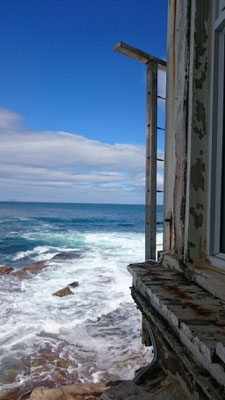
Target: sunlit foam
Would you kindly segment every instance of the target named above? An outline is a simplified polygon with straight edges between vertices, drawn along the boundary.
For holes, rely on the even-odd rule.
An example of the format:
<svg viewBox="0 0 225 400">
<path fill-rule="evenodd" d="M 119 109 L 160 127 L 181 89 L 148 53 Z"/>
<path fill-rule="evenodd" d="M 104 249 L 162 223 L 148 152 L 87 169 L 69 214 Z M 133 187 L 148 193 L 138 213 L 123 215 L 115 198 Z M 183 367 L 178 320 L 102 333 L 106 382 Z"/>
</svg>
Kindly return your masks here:
<svg viewBox="0 0 225 400">
<path fill-rule="evenodd" d="M 39 237 L 46 245 L 34 247 L 32 251 L 21 252 L 16 255 L 15 260 L 32 255 L 34 260 L 49 260 L 49 267 L 30 279 L 24 279 L 8 276 L 2 278 L 3 284 L 0 289 L 1 297 L 1 315 L 2 327 L 0 333 L 0 356 L 3 367 L 6 357 L 11 360 L 12 369 L 14 358 L 24 359 L 24 368 L 30 371 L 27 376 L 18 366 L 17 380 L 9 384 L 14 387 L 20 385 L 23 380 L 37 380 L 36 369 L 32 367 L 32 360 L 44 351 L 53 353 L 65 360 L 69 360 L 70 364 L 66 371 L 66 381 L 93 382 L 120 378 L 129 379 L 133 377 L 135 369 L 149 362 L 150 358 L 149 350 L 142 346 L 140 336 L 141 317 L 134 305 L 130 295 L 131 277 L 127 270 L 127 264 L 143 261 L 144 247 L 144 235 L 140 233 L 92 233 L 82 234 L 70 232 L 66 236 L 53 233 L 51 235 L 39 232 Z M 59 251 L 77 251 L 81 250 L 82 258 L 56 262 L 51 258 Z M 66 286 L 73 281 L 79 281 L 79 286 L 73 289 L 74 295 L 61 298 L 51 295 L 56 291 Z M 56 367 L 55 362 L 48 362 L 48 368 L 42 370 L 41 375 L 43 379 L 53 375 Z M 0 381 L 4 382 L 4 370 L 0 374 Z M 32 239 L 32 233 L 28 237 Z"/>
</svg>

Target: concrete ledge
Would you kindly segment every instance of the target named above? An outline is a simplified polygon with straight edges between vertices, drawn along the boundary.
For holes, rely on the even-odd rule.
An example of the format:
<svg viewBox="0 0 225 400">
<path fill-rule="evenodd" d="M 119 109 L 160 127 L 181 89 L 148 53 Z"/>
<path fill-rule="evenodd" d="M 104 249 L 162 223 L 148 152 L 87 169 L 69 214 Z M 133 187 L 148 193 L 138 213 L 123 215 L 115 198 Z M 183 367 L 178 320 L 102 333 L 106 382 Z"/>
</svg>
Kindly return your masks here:
<svg viewBox="0 0 225 400">
<path fill-rule="evenodd" d="M 154 263 L 146 262 L 139 264 L 133 264 L 128 266 L 129 271 L 133 277 L 133 287 L 142 297 L 145 301 L 145 306 L 152 308 L 162 317 L 182 343 L 189 351 L 197 362 L 210 373 L 211 376 L 221 385 L 225 388 L 225 304 L 205 291 L 197 285 L 192 283 L 185 278 L 184 275 L 174 271 L 160 264 Z"/>
</svg>

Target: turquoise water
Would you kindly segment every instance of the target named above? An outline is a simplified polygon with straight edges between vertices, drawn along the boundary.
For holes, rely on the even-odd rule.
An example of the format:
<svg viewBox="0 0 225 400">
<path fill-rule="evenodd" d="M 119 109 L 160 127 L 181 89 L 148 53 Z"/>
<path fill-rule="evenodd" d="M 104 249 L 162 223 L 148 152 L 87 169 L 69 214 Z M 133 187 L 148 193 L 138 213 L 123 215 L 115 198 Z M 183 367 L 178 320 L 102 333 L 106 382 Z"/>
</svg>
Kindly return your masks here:
<svg viewBox="0 0 225 400">
<path fill-rule="evenodd" d="M 151 356 L 150 351 L 142 346 L 140 337 L 141 317 L 130 296 L 131 277 L 127 271 L 127 264 L 144 261 L 144 206 L 138 205 L 64 204 L 30 203 L 0 203 L 0 266 L 11 265 L 16 271 L 36 261 L 47 261 L 49 267 L 28 279 L 16 277 L 12 275 L 2 276 L 0 288 L 0 317 L 1 321 L 0 340 L 0 385 L 4 390 L 24 385 L 29 387 L 36 383 L 51 386 L 55 380 L 59 380 L 59 374 L 63 383 L 86 382 L 123 378 L 133 378 L 134 370 L 148 362 Z M 56 291 L 74 281 L 78 281 L 79 285 L 74 291 L 74 295 L 61 298 L 51 295 Z M 77 253 L 81 258 L 56 262 L 53 257 L 61 251 Z M 46 351 L 67 362 L 59 367 L 57 359 L 49 362 Z M 158 220 L 162 222 L 162 207 L 158 206 Z M 158 225 L 158 242 L 162 240 L 161 225 Z M 12 369 L 14 373 L 8 374 Z"/>
</svg>

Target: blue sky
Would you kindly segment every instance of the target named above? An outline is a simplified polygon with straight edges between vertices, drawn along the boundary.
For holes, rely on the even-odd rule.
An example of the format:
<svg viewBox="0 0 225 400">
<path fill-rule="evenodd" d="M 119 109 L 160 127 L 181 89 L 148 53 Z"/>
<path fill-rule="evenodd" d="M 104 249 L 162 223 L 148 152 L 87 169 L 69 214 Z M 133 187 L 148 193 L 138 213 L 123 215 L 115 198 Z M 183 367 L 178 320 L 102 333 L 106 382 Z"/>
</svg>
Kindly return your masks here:
<svg viewBox="0 0 225 400">
<path fill-rule="evenodd" d="M 0 28 L 1 52 L 0 75 L 0 100 L 2 123 L 3 128 L 0 133 L 3 137 L 8 158 L 3 167 L 11 171 L 11 175 L 1 175 L 4 192 L 1 196 L 1 200 L 13 199 L 22 200 L 55 201 L 85 201 L 91 185 L 95 190 L 86 202 L 117 202 L 119 192 L 122 203 L 143 203 L 143 177 L 141 163 L 136 170 L 139 177 L 134 178 L 135 171 L 118 159 L 118 165 L 108 159 L 109 165 L 94 162 L 84 157 L 78 162 L 75 141 L 82 137 L 87 141 L 87 147 L 83 149 L 84 153 L 90 151 L 94 141 L 98 143 L 100 155 L 105 144 L 116 153 L 118 149 L 115 145 L 122 144 L 131 151 L 131 145 L 142 154 L 145 141 L 146 87 L 146 66 L 114 52 L 112 47 L 119 41 L 123 41 L 161 58 L 166 59 L 167 0 L 71 0 L 2 0 L 0 7 Z M 43 149 L 43 138 L 55 133 L 54 139 L 59 138 L 61 144 L 61 133 L 74 134 L 73 141 L 75 159 L 61 164 L 61 158 L 66 157 L 67 151 L 57 154 L 58 164 L 49 162 L 37 152 Z M 71 174 L 71 190 L 57 191 L 52 189 L 50 173 L 58 172 Z M 46 177 L 49 170 L 49 179 L 48 184 L 41 185 L 43 177 L 40 173 L 38 185 L 31 176 L 27 182 L 25 176 L 19 188 L 19 176 L 13 176 L 13 172 L 19 168 L 25 173 L 26 168 L 34 169 L 37 179 L 38 169 L 44 168 Z M 36 145 L 36 154 L 32 141 L 28 140 L 33 159 L 27 161 L 27 140 L 28 136 L 41 145 Z M 105 172 L 108 177 L 103 183 L 89 181 L 87 174 L 102 178 Z M 17 159 L 15 151 L 16 134 L 20 136 L 21 156 Z M 163 105 L 159 105 L 159 124 L 163 125 Z M 162 91 L 165 84 L 164 77 L 160 77 L 160 88 Z M 49 154 L 49 159 L 55 158 L 49 146 L 46 150 Z M 132 181 L 136 179 L 137 186 L 132 188 Z M 111 194 L 103 194 L 108 186 Z M 117 154 L 109 154 L 117 160 Z M 110 182 L 110 174 L 115 177 Z M 163 145 L 159 139 L 161 151 Z M 85 195 L 84 187 L 88 188 Z"/>
</svg>

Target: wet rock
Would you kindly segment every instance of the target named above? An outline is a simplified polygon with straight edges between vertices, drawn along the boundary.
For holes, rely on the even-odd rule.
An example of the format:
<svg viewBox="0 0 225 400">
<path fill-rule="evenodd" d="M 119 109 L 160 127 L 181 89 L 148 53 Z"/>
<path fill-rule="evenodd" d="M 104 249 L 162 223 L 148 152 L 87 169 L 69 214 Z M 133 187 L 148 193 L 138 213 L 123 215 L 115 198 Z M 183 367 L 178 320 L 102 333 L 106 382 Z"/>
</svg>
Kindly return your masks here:
<svg viewBox="0 0 225 400">
<path fill-rule="evenodd" d="M 32 367 L 36 368 L 41 366 L 41 367 L 46 364 L 46 359 L 42 357 L 43 358 L 40 358 L 32 360 L 31 365 Z"/>
<path fill-rule="evenodd" d="M 74 259 L 80 258 L 80 255 L 75 253 L 59 252 L 61 253 L 57 253 L 52 259 L 52 260 L 57 261 L 64 261 Z"/>
<path fill-rule="evenodd" d="M 6 267 L 1 267 L 0 270 L 0 275 L 6 275 L 12 272 L 13 271 L 13 267 L 9 266 L 4 266 Z"/>
<path fill-rule="evenodd" d="M 131 381 L 124 381 L 119 384 L 115 386 L 113 386 L 104 391 L 100 398 L 102 400 L 147 400 L 148 398 L 148 394 L 141 388 Z"/>
<path fill-rule="evenodd" d="M 2 385 L 9 385 L 15 383 L 16 381 L 17 376 L 22 373 L 27 373 L 27 366 L 22 357 L 20 360 L 12 359 L 9 361 L 5 363 L 5 365 L 4 369 L 2 369 L 0 376 L 0 389 Z M 1 394 L 1 389 L 0 392 Z"/>
<path fill-rule="evenodd" d="M 48 361 L 48 362 L 52 362 L 59 358 L 59 355 L 58 354 L 51 351 L 51 349 L 43 349 L 41 352 L 41 357 Z"/>
<path fill-rule="evenodd" d="M 1 378 L 1 382 L 4 384 L 11 384 L 15 382 L 16 380 L 17 375 L 18 371 L 11 369 L 10 370 L 4 371 L 4 375 Z"/>
<path fill-rule="evenodd" d="M 76 400 L 99 400 L 99 397 L 107 387 L 104 383 L 97 383 L 95 384 L 81 384 L 65 386 L 60 388 L 46 389 L 38 388 L 34 389 L 29 399 L 32 400 Z"/>
<path fill-rule="evenodd" d="M 36 262 L 31 264 L 13 273 L 13 275 L 17 277 L 28 278 L 32 276 L 33 275 L 35 275 L 40 272 L 45 268 L 48 267 L 48 263 L 45 261 L 38 261 Z"/>
<path fill-rule="evenodd" d="M 57 291 L 58 292 L 53 293 L 54 296 L 64 297 L 65 296 L 75 294 L 71 291 L 70 287 L 73 287 L 74 288 L 78 286 L 78 282 L 76 281 L 75 281 L 71 283 L 66 287 L 62 289 Z"/>
<path fill-rule="evenodd" d="M 0 400 L 24 400 L 29 398 L 30 397 L 25 395 L 27 394 L 21 392 L 19 389 L 6 389 L 8 390 L 3 390 L 0 394 Z"/>
<path fill-rule="evenodd" d="M 70 286 L 74 288 L 78 286 L 78 282 L 76 281 L 71 283 L 67 286 Z"/>
<path fill-rule="evenodd" d="M 66 369 L 70 367 L 71 364 L 69 360 L 62 359 L 58 359 L 60 360 L 57 360 L 56 365 L 57 367 Z"/>
<path fill-rule="evenodd" d="M 66 287 L 62 289 L 57 291 L 58 292 L 53 293 L 53 296 L 57 296 L 62 297 L 70 295 L 73 295 L 74 294 L 69 287 Z"/>
</svg>

